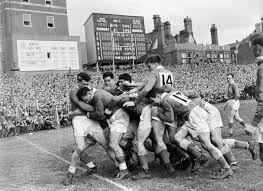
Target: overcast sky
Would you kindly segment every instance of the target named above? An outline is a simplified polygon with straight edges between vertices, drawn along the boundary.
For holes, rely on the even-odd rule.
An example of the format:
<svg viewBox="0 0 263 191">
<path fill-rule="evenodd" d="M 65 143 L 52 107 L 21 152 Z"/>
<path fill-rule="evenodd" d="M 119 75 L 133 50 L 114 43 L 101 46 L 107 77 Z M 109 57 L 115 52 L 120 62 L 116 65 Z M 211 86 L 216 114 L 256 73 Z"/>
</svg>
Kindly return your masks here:
<svg viewBox="0 0 263 191">
<path fill-rule="evenodd" d="M 83 24 L 92 12 L 140 16 L 144 17 L 146 32 L 151 32 L 153 28 L 153 20 L 152 18 L 154 14 L 160 14 L 162 22 L 170 21 L 172 33 L 174 35 L 184 29 L 183 20 L 187 16 L 192 19 L 193 31 L 197 43 L 211 44 L 210 30 L 211 24 L 216 24 L 218 29 L 219 43 L 222 45 L 234 42 L 237 40 L 241 40 L 255 29 L 255 23 L 259 22 L 261 17 L 263 16 L 263 0 L 67 0 L 69 28 L 70 35 L 74 35 L 81 36 L 81 40 L 85 41 L 84 28 Z"/>
</svg>

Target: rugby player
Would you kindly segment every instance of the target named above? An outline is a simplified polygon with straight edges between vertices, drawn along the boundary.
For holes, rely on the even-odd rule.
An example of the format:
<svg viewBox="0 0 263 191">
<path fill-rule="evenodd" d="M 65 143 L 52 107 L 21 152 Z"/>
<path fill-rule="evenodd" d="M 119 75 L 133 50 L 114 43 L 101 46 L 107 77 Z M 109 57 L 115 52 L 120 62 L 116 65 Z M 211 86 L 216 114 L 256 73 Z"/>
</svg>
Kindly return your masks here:
<svg viewBox="0 0 263 191">
<path fill-rule="evenodd" d="M 240 118 L 239 113 L 240 102 L 239 101 L 240 96 L 240 92 L 238 87 L 234 80 L 234 75 L 233 73 L 229 73 L 228 75 L 227 73 L 227 80 L 229 84 L 228 86 L 228 90 L 227 94 L 228 96 L 228 100 L 226 104 L 225 109 L 229 110 L 229 119 L 228 117 L 229 123 L 229 136 L 232 137 L 233 135 L 233 130 L 234 124 L 233 126 L 234 119 L 240 123 L 244 128 L 246 128 L 246 124 L 242 118 Z"/>
<path fill-rule="evenodd" d="M 116 105 L 112 101 L 113 95 L 106 91 L 99 89 L 94 89 L 84 88 L 79 91 L 79 95 L 85 102 L 90 103 L 94 106 L 94 111 L 87 113 L 87 117 L 100 121 L 102 128 L 109 126 L 110 132 L 110 136 L 109 145 L 115 154 L 115 157 L 118 163 L 119 169 L 120 170 L 117 176 L 118 179 L 122 179 L 129 178 L 130 174 L 126 164 L 125 157 L 123 149 L 120 145 L 120 142 L 125 133 L 128 131 L 129 120 L 129 116 L 123 109 Z M 109 112 L 110 117 L 107 123 L 105 112 L 106 108 Z"/>
<path fill-rule="evenodd" d="M 78 85 L 71 90 L 70 94 L 71 108 L 73 112 L 71 112 L 72 116 L 72 123 L 76 147 L 71 159 L 71 163 L 69 167 L 68 172 L 66 176 L 63 181 L 63 184 L 67 186 L 72 184 L 73 177 L 76 171 L 76 168 L 80 161 L 80 160 L 84 162 L 91 171 L 88 173 L 96 172 L 96 167 L 92 161 L 89 161 L 85 150 L 89 147 L 93 145 L 97 142 L 105 149 L 112 160 L 115 161 L 115 156 L 109 147 L 104 134 L 103 130 L 98 122 L 94 120 L 90 119 L 86 116 L 86 112 L 91 112 L 94 110 L 93 106 L 89 105 L 78 98 L 78 92 L 81 88 L 85 88 L 89 87 L 90 76 L 83 72 L 82 72 L 77 75 L 77 81 Z M 76 114 L 75 110 L 78 110 L 77 114 Z"/>
<path fill-rule="evenodd" d="M 256 33 L 251 35 L 250 40 L 252 46 L 251 48 L 255 58 L 255 60 L 258 66 L 257 72 L 256 85 L 255 94 L 255 98 L 257 102 L 257 107 L 256 112 L 250 126 L 249 127 L 250 131 L 254 133 L 254 137 L 259 144 L 259 148 L 260 158 L 263 166 L 263 120 L 262 122 L 263 116 L 263 34 L 261 33 Z"/>
<path fill-rule="evenodd" d="M 161 59 L 159 55 L 151 55 L 146 58 L 145 63 L 150 72 L 146 79 L 141 87 L 137 88 L 138 91 L 139 89 L 138 97 L 133 101 L 129 101 L 127 102 L 122 106 L 127 107 L 131 107 L 137 105 L 152 89 L 156 89 L 160 88 L 165 85 L 168 85 L 173 86 L 174 80 L 172 72 L 166 69 L 162 66 L 161 65 Z M 165 125 L 161 120 L 157 118 L 153 118 L 152 121 L 152 126 L 157 146 L 156 147 L 156 152 L 159 156 L 167 171 L 169 175 L 170 174 L 174 173 L 175 171 L 170 162 L 169 157 L 169 153 L 165 144 L 163 140 L 163 138 L 165 131 Z M 169 128 L 168 132 L 173 131 L 174 127 L 173 128 L 171 124 L 168 128 Z"/>
<path fill-rule="evenodd" d="M 156 104 L 160 106 L 164 112 L 158 112 L 158 108 L 156 106 L 152 111 L 152 115 L 157 116 L 163 120 L 171 123 L 175 121 L 177 117 L 183 118 L 186 121 L 182 128 L 175 134 L 175 139 L 183 149 L 187 150 L 194 155 L 197 159 L 197 164 L 200 164 L 201 155 L 194 146 L 193 144 L 186 139 L 189 133 L 194 137 L 198 137 L 202 145 L 219 164 L 223 167 L 221 172 L 216 178 L 222 179 L 233 175 L 233 172 L 228 163 L 225 159 L 221 151 L 211 143 L 210 135 L 211 137 L 210 128 L 208 122 L 208 115 L 206 111 L 198 105 L 194 103 L 187 97 L 180 92 L 163 93 L 161 90 L 155 90 L 148 94 L 149 98 Z"/>
</svg>

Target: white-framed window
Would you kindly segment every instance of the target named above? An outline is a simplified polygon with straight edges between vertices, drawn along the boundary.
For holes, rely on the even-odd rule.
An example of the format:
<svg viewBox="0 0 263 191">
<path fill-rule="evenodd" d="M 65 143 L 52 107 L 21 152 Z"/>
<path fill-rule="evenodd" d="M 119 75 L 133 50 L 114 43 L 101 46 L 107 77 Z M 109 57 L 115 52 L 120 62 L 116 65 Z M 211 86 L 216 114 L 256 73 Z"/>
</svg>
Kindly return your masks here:
<svg viewBox="0 0 263 191">
<path fill-rule="evenodd" d="M 55 28 L 54 16 L 48 16 L 46 17 L 47 23 L 47 28 Z"/>
<path fill-rule="evenodd" d="M 53 5 L 53 0 L 45 0 L 45 5 Z"/>
<path fill-rule="evenodd" d="M 26 3 L 30 3 L 30 0 L 21 0 L 21 2 Z"/>
<path fill-rule="evenodd" d="M 32 27 L 31 16 L 31 14 L 23 14 L 23 25 L 26 27 Z"/>
</svg>

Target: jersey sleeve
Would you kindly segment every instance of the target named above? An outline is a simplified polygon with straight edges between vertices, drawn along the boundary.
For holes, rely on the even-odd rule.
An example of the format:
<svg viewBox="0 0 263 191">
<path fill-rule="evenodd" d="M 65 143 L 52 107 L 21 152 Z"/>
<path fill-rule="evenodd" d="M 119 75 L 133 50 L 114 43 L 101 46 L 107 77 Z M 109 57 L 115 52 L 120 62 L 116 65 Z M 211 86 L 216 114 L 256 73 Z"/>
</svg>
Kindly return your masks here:
<svg viewBox="0 0 263 191">
<path fill-rule="evenodd" d="M 148 93 L 149 92 L 152 90 L 156 83 L 157 79 L 156 75 L 153 73 L 151 73 L 145 82 L 144 82 L 142 90 L 140 92 L 134 102 L 136 103 L 134 104 L 136 104 L 142 100 Z"/>
<path fill-rule="evenodd" d="M 172 103 L 168 100 L 164 100 L 161 105 L 162 111 L 159 111 L 158 113 L 158 117 L 164 121 L 171 123 L 174 122 L 175 118 L 174 115 L 174 111 L 172 105 Z"/>
</svg>

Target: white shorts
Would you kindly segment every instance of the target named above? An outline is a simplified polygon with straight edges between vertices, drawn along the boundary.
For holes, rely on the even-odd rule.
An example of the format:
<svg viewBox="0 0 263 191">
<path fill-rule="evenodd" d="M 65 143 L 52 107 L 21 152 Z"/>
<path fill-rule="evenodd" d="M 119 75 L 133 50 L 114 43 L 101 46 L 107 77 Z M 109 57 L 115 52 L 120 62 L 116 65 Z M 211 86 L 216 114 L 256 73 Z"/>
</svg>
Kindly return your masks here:
<svg viewBox="0 0 263 191">
<path fill-rule="evenodd" d="M 232 109 L 237 111 L 239 109 L 240 105 L 240 104 L 239 100 L 231 99 L 232 100 L 228 100 L 226 104 L 227 104 L 227 107 L 230 111 Z"/>
<path fill-rule="evenodd" d="M 129 123 L 129 118 L 130 120 L 128 113 L 121 108 L 116 111 L 115 112 L 108 121 L 110 130 L 110 132 L 125 133 L 127 132 Z"/>
<path fill-rule="evenodd" d="M 223 127 L 223 124 L 220 112 L 218 110 L 216 107 L 209 103 L 205 103 L 204 109 L 208 112 L 208 122 L 210 130 L 211 131 L 212 131 L 217 128 L 219 127 Z"/>
<path fill-rule="evenodd" d="M 208 114 L 204 109 L 199 106 L 195 106 L 190 112 L 189 117 L 189 121 L 186 121 L 182 128 L 189 131 L 189 133 L 193 136 L 191 137 L 196 137 L 201 133 L 208 133 L 210 132 L 210 128 L 208 122 Z"/>
<path fill-rule="evenodd" d="M 73 129 L 74 133 L 74 136 L 82 136 L 86 137 L 89 133 L 91 136 L 93 132 L 102 133 L 103 133 L 103 131 L 102 127 L 101 127 L 99 122 L 93 119 L 91 119 L 86 116 L 75 116 L 72 120 Z"/>
<path fill-rule="evenodd" d="M 152 119 L 158 121 L 162 122 L 163 125 L 166 125 L 177 128 L 177 126 L 175 122 L 171 123 L 163 121 L 158 117 L 156 117 L 152 116 Z"/>
<path fill-rule="evenodd" d="M 150 129 L 152 128 L 151 119 L 152 121 L 151 114 L 151 107 L 152 106 L 148 105 L 144 107 L 141 113 L 140 117 L 140 121 L 138 126 L 138 130 L 143 130 L 141 131 L 145 130 Z"/>
</svg>

